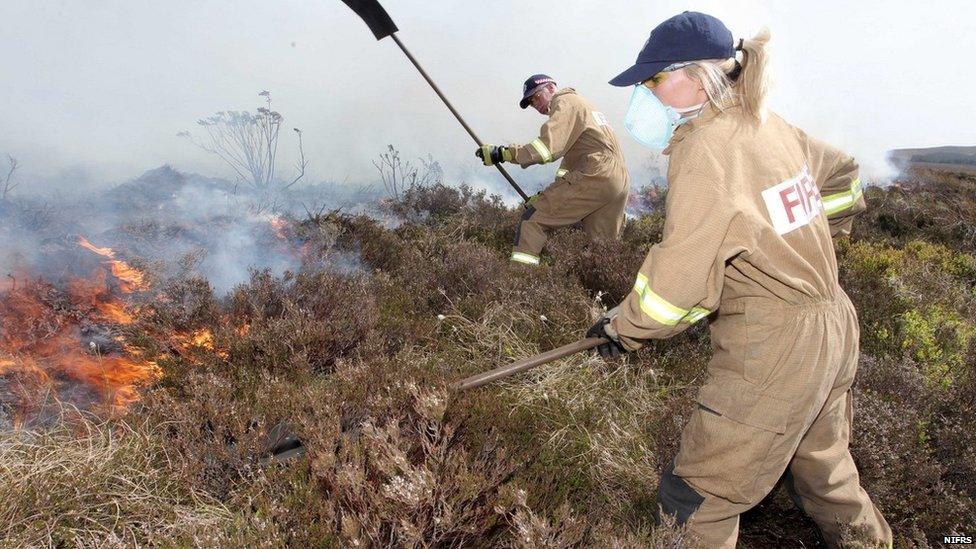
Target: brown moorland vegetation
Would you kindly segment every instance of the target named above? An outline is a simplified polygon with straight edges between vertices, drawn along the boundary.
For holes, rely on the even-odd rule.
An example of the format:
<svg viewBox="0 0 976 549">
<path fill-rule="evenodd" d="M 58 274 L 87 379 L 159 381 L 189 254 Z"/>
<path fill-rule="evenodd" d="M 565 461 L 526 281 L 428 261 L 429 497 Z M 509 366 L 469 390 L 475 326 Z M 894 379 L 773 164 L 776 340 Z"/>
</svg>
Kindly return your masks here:
<svg viewBox="0 0 976 549">
<path fill-rule="evenodd" d="M 653 193 L 653 213 L 629 220 L 622 241 L 588 243 L 578 230 L 557 233 L 540 269 L 510 267 L 506 258 L 519 213 L 482 192 L 436 184 L 409 189 L 387 208 L 404 221 L 393 229 L 370 217 L 320 213 L 287 221 L 288 238 L 319 260 L 279 277 L 260 269 L 228 296 L 216 295 L 206 279 L 177 273 L 161 283 L 126 331 L 129 343 L 153 360 L 163 374 L 124 415 L 110 417 L 71 413 L 50 428 L 0 430 L 0 537 L 10 546 L 104 546 L 489 547 L 693 547 L 686 531 L 653 521 L 659 472 L 672 457 L 709 359 L 709 332 L 702 325 L 613 363 L 583 353 L 474 392 L 452 394 L 451 381 L 578 339 L 604 306 L 612 306 L 629 291 L 635 271 L 663 228 L 662 196 Z M 863 352 L 856 384 L 852 449 L 864 485 L 893 526 L 897 547 L 928 547 L 952 532 L 972 534 L 976 517 L 976 379 L 976 176 L 917 171 L 887 188 L 867 188 L 868 209 L 851 237 L 837 242 L 842 282 L 859 311 Z M 816 529 L 780 488 L 742 519 L 742 547 L 819 546 Z M 306 446 L 305 457 L 281 463 L 268 460 L 265 440 L 272 427 L 286 421 Z M 161 342 L 160 333 L 210 334 L 175 353 Z M 328 257 L 361 257 L 360 269 L 331 269 Z"/>
</svg>

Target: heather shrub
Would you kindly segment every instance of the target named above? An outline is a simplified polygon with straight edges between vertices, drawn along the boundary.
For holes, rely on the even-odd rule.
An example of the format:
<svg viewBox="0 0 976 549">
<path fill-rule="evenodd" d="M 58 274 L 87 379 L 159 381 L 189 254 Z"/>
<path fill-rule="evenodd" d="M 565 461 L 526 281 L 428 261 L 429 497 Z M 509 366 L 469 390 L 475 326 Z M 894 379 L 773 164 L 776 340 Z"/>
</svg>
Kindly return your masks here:
<svg viewBox="0 0 976 549">
<path fill-rule="evenodd" d="M 478 243 L 456 239 L 435 233 L 424 233 L 412 242 L 393 274 L 411 289 L 416 297 L 421 308 L 434 312 L 442 312 L 448 305 L 473 296 L 483 297 L 491 287 L 497 285 L 507 268 L 506 262 L 495 252 Z"/>
<path fill-rule="evenodd" d="M 663 210 L 657 210 L 647 215 L 629 219 L 625 225 L 621 238 L 624 242 L 641 250 L 645 255 L 651 246 L 662 240 L 663 236 L 665 214 Z"/>
<path fill-rule="evenodd" d="M 542 499 L 533 503 L 554 513 L 556 502 L 566 500 L 590 511 L 591 516 L 608 516 L 638 524 L 652 517 L 659 472 L 674 455 L 681 410 L 690 411 L 693 393 L 668 391 L 662 380 L 684 375 L 699 376 L 705 362 L 672 341 L 671 352 L 633 355 L 633 364 L 607 364 L 590 354 L 578 354 L 477 391 L 498 395 L 514 419 L 506 438 L 506 447 L 521 448 L 532 457 L 523 473 L 531 478 L 525 488 Z M 466 351 L 462 359 L 476 367 L 473 371 L 488 369 L 518 357 L 531 355 L 564 342 L 535 343 L 526 335 L 548 326 L 520 307 L 493 306 L 479 320 L 456 316 L 446 317 L 443 329 Z M 591 318 L 567 319 L 548 327 L 577 326 L 566 333 L 566 341 L 577 339 Z M 586 302 L 568 310 L 588 310 Z M 665 432 L 668 444 L 662 444 L 660 433 Z M 666 350 L 669 343 L 662 341 L 658 350 Z M 512 295 L 503 302 L 512 303 Z"/>
<path fill-rule="evenodd" d="M 241 333 L 231 340 L 229 360 L 241 367 L 248 365 L 270 370 L 295 368 L 326 372 L 339 357 L 346 356 L 361 346 L 373 343 L 377 316 L 376 297 L 370 291 L 367 279 L 357 276 L 346 276 L 327 271 L 274 277 L 267 271 L 253 273 L 249 284 L 238 287 L 231 298 L 230 321 Z"/>
<path fill-rule="evenodd" d="M 190 276 L 175 278 L 166 282 L 158 293 L 147 300 L 144 306 L 144 314 L 140 317 L 154 323 L 179 331 L 187 331 L 211 325 L 219 315 L 219 306 L 208 281 L 202 278 Z"/>
<path fill-rule="evenodd" d="M 462 541 L 505 536 L 509 504 L 501 489 L 518 465 L 497 452 L 501 445 L 481 436 L 477 445 L 469 445 L 457 432 L 467 414 L 462 414 L 460 423 L 441 422 L 447 405 L 447 393 L 417 388 L 444 385 L 435 369 L 417 367 L 432 359 L 404 349 L 395 360 L 338 359 L 326 379 L 310 367 L 274 368 L 262 363 L 273 358 L 252 350 L 257 359 L 239 356 L 241 344 L 229 342 L 230 356 L 225 362 L 216 352 L 190 369 L 169 369 L 176 376 L 147 398 L 145 413 L 167 423 L 167 442 L 181 457 L 196 486 L 248 516 L 270 521 L 280 539 L 293 543 L 325 543 L 395 539 L 400 544 L 458 543 Z M 255 272 L 249 285 L 239 288 L 231 302 L 230 327 L 245 319 L 250 322 L 244 344 L 258 331 L 268 331 L 275 318 L 289 315 L 289 301 L 306 290 L 302 282 Z M 269 429 L 287 418 L 309 450 L 308 464 L 288 472 L 264 468 Z M 301 509 L 281 509 L 281 500 L 295 502 Z M 316 312 L 317 299 L 310 296 L 310 312 Z M 315 501 L 315 511 L 304 507 Z M 224 338 L 217 335 L 218 348 Z M 349 476 L 358 469 L 361 476 Z"/>
<path fill-rule="evenodd" d="M 447 229 L 459 237 L 485 244 L 500 250 L 510 246 L 520 207 L 510 209 L 504 205 L 500 196 L 495 194 L 489 196 L 485 190 L 476 190 L 463 183 L 456 187 L 437 183 L 432 185 L 411 187 L 405 191 L 399 199 L 391 200 L 385 207 L 391 213 L 409 223 L 420 224 Z"/>
<path fill-rule="evenodd" d="M 517 490 L 514 495 L 517 507 L 515 511 L 511 514 L 510 523 L 514 536 L 510 546 L 522 548 L 564 548 L 581 546 L 590 527 L 585 519 L 575 515 L 568 505 L 564 504 L 555 511 L 551 520 L 536 515 L 526 502 L 526 493 L 522 490 Z"/>
<path fill-rule="evenodd" d="M 589 547 L 623 549 L 652 547 L 658 549 L 695 549 L 703 546 L 685 527 L 676 525 L 674 519 L 668 516 L 662 517 L 661 523 L 656 525 L 642 525 L 624 532 L 608 520 L 577 513 L 569 505 L 563 504 L 548 516 L 537 514 L 527 503 L 526 491 L 517 489 L 514 493 L 515 511 L 510 515 L 509 523 L 513 531 L 513 538 L 501 546 L 531 549 L 554 548 Z"/>
<path fill-rule="evenodd" d="M 645 251 L 626 242 L 608 239 L 591 240 L 581 231 L 565 231 L 556 235 L 548 245 L 548 249 L 553 258 L 554 268 L 568 278 L 578 280 L 581 285 L 593 294 L 603 293 L 602 300 L 609 308 L 619 303 L 633 288 L 635 276 L 646 255 Z"/>
<path fill-rule="evenodd" d="M 608 524 L 604 525 L 598 524 L 595 528 L 592 544 L 596 547 L 619 549 L 634 549 L 651 547 L 657 549 L 699 549 L 705 546 L 683 526 L 677 526 L 671 519 L 666 517 L 660 525 L 645 525 L 625 532 L 615 528 Z"/>
<path fill-rule="evenodd" d="M 334 527 L 344 541 L 354 545 L 378 545 L 390 543 L 397 546 L 466 545 L 492 537 L 498 529 L 500 515 L 506 506 L 501 493 L 514 468 L 504 456 L 504 450 L 496 445 L 484 445 L 472 451 L 462 445 L 455 426 L 442 420 L 447 401 L 447 394 L 407 387 L 414 393 L 411 407 L 384 421 L 364 420 L 353 431 L 340 437 L 335 446 L 312 451 L 310 456 L 313 473 L 321 489 L 327 493 Z"/>
<path fill-rule="evenodd" d="M 970 514 L 976 514 L 976 458 L 976 449 L 971 441 L 971 434 L 976 423 L 976 387 L 971 381 L 940 392 L 930 405 L 933 413 L 929 428 L 929 435 L 935 458 L 946 467 L 943 479 L 962 491 L 970 501 Z"/>
<path fill-rule="evenodd" d="M 955 311 L 935 306 L 906 312 L 902 318 L 902 326 L 904 337 L 900 345 L 922 365 L 927 380 L 948 386 L 953 384 L 954 380 L 964 379 L 971 374 L 971 364 L 968 359 L 976 330 L 974 326 Z"/>
<path fill-rule="evenodd" d="M 388 354 L 393 354 L 402 348 L 420 341 L 427 341 L 436 329 L 434 321 L 437 316 L 427 311 L 417 311 L 418 295 L 408 285 L 404 285 L 400 280 L 383 271 L 376 271 L 370 276 L 369 291 L 376 296 L 381 296 L 376 299 L 376 336 L 383 339 L 375 344 L 383 346 Z"/>
<path fill-rule="evenodd" d="M 380 223 L 366 216 L 333 216 L 330 221 L 314 220 L 306 220 L 301 223 L 306 227 L 305 231 L 317 230 L 318 226 L 324 222 L 335 223 L 339 226 L 334 244 L 337 249 L 358 253 L 365 264 L 372 269 L 389 270 L 400 261 L 401 249 L 405 245 L 405 240 L 401 235 L 399 230 L 393 231 L 384 228 Z"/>
<path fill-rule="evenodd" d="M 545 265 L 538 269 L 530 271 L 510 263 L 506 268 L 508 277 L 483 294 L 471 297 L 465 302 L 466 306 L 456 310 L 471 320 L 481 323 L 487 332 L 482 335 L 479 345 L 487 343 L 500 352 L 500 357 L 521 357 L 519 346 L 535 346 L 541 349 L 565 344 L 580 338 L 580 334 L 591 324 L 590 300 L 578 285 L 561 276 L 550 266 Z M 507 339 L 507 344 L 502 344 L 502 335 Z"/>
<path fill-rule="evenodd" d="M 852 436 L 852 450 L 859 468 L 863 484 L 879 507 L 883 510 L 888 521 L 896 531 L 907 532 L 914 528 L 933 533 L 957 530 L 973 520 L 974 514 L 973 498 L 964 495 L 943 479 L 947 471 L 945 465 L 934 458 L 928 431 L 928 422 L 919 410 L 909 409 L 883 399 L 875 393 L 855 395 L 858 416 Z M 929 506 L 925 502 L 939 501 L 938 506 Z"/>
<path fill-rule="evenodd" d="M 865 192 L 868 208 L 855 224 L 853 234 L 856 239 L 879 241 L 896 247 L 913 240 L 922 240 L 973 253 L 976 249 L 976 176 L 971 174 L 951 173 L 925 169 L 914 169 L 898 178 L 889 188 L 868 187 Z"/>
<path fill-rule="evenodd" d="M 472 202 L 479 202 L 485 200 L 485 192 L 475 193 L 470 187 L 463 185 L 458 187 L 448 186 L 441 183 L 436 183 L 428 186 L 413 186 L 405 190 L 400 197 L 383 204 L 390 212 L 403 218 L 408 221 L 437 223 L 457 214 L 469 207 Z"/>
<path fill-rule="evenodd" d="M 957 529 L 976 518 L 976 500 L 973 496 L 972 482 L 966 480 L 973 468 L 967 459 L 971 444 L 958 437 L 960 424 L 974 424 L 973 406 L 964 403 L 972 400 L 972 391 L 958 391 L 953 395 L 940 386 L 932 386 L 911 358 L 884 360 L 862 355 L 854 390 L 855 416 L 851 447 L 864 486 L 897 532 L 927 531 L 935 541 L 935 533 Z M 937 506 L 927 506 L 922 501 L 940 501 Z"/>
<path fill-rule="evenodd" d="M 517 466 L 489 430 L 474 446 L 463 438 L 464 410 L 452 420 L 446 417 L 450 397 L 437 377 L 416 367 L 419 357 L 408 354 L 401 359 L 380 362 L 340 361 L 327 381 L 297 384 L 267 376 L 253 381 L 216 374 L 194 374 L 183 380 L 180 398 L 155 393 L 147 404 L 152 414 L 167 418 L 168 444 L 182 456 L 195 484 L 230 506 L 269 522 L 287 543 L 416 546 L 471 544 L 506 536 L 504 525 L 514 506 L 508 486 Z M 286 417 L 309 450 L 303 461 L 286 469 L 262 467 L 268 428 Z"/>
</svg>

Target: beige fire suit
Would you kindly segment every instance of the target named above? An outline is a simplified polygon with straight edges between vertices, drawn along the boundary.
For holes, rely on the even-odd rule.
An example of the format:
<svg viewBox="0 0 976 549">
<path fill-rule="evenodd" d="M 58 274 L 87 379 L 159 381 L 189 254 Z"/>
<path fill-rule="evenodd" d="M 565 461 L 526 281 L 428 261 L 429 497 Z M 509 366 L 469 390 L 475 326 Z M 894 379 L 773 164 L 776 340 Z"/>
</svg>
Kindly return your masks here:
<svg viewBox="0 0 976 549">
<path fill-rule="evenodd" d="M 644 339 L 671 337 L 707 316 L 714 317 L 710 326 L 713 354 L 696 408 L 682 434 L 679 452 L 662 477 L 659 493 L 661 508 L 684 522 L 710 547 L 735 547 L 740 514 L 757 504 L 787 471 L 795 501 L 814 519 L 832 547 L 840 542 L 840 523 L 863 525 L 880 544 L 891 545 L 891 529 L 859 483 L 858 473 L 848 450 L 852 414 L 851 387 L 857 365 L 859 333 L 855 309 L 839 285 L 832 236 L 849 233 L 854 216 L 865 210 L 857 164 L 850 157 L 794 128 L 773 113 L 762 126 L 752 122 L 737 107 L 720 113 L 708 106 L 701 116 L 678 127 L 666 153 L 670 155 L 667 217 L 662 241 L 650 249 L 633 288 L 608 327 L 627 349 L 636 349 Z"/>
<path fill-rule="evenodd" d="M 509 145 L 515 161 L 524 168 L 531 165 L 549 163 L 562 158 L 555 179 L 525 211 L 516 234 L 512 260 L 536 266 L 550 230 L 582 222 L 583 229 L 592 238 L 618 238 L 625 221 L 624 210 L 629 188 L 628 175 L 619 145 L 606 117 L 571 88 L 565 88 L 554 93 L 549 109 L 549 120 L 542 126 L 539 137 L 526 145 Z"/>
</svg>

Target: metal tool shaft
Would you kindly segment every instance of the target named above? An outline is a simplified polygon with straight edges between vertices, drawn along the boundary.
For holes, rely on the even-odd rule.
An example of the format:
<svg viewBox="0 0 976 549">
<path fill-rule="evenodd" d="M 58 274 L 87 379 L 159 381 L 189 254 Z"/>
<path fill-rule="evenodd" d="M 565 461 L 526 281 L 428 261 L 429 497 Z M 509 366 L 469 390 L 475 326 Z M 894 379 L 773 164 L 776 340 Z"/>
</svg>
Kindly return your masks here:
<svg viewBox="0 0 976 549">
<path fill-rule="evenodd" d="M 454 387 L 459 390 L 465 390 L 479 387 L 489 383 L 565 357 L 576 353 L 590 349 L 608 341 L 604 338 L 588 338 L 578 341 L 489 371 L 469 377 L 457 383 Z"/>
<path fill-rule="evenodd" d="M 395 32 L 389 35 L 417 69 L 423 77 L 468 133 L 480 147 L 484 144 L 462 117 L 435 83 L 398 37 Z M 522 198 L 526 202 L 529 198 L 527 195 L 500 164 L 494 165 Z"/>
</svg>

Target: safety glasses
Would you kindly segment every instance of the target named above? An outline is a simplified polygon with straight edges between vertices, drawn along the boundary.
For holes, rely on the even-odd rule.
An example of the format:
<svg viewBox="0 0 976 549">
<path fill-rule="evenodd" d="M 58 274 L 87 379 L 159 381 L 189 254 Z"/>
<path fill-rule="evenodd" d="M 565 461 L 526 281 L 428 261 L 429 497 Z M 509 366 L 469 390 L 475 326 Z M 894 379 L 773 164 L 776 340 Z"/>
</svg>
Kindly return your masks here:
<svg viewBox="0 0 976 549">
<path fill-rule="evenodd" d="M 670 73 L 693 64 L 695 62 L 678 62 L 667 66 L 653 76 L 641 83 L 649 88 L 653 88 L 659 85 L 667 79 Z"/>
</svg>

